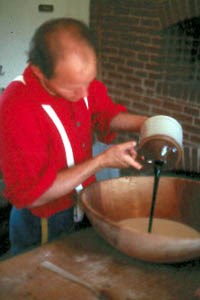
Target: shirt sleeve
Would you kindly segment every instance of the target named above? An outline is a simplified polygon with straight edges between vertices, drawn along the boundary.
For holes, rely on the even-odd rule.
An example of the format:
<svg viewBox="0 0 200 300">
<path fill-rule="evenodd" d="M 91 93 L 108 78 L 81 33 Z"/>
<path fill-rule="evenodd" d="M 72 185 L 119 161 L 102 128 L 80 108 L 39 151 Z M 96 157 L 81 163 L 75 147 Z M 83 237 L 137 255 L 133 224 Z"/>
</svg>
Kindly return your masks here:
<svg viewBox="0 0 200 300">
<path fill-rule="evenodd" d="M 56 176 L 56 172 L 49 158 L 48 138 L 44 133 L 40 119 L 38 115 L 38 109 L 29 103 L 28 106 L 25 101 L 21 101 L 21 97 L 25 97 L 22 92 L 18 94 L 12 97 L 4 97 L 1 102 L 0 111 L 0 158 L 1 167 L 5 184 L 5 196 L 10 202 L 18 208 L 21 208 L 31 204 L 36 199 L 51 185 Z"/>
<path fill-rule="evenodd" d="M 91 96 L 92 102 L 92 122 L 93 128 L 99 140 L 105 143 L 109 143 L 113 141 L 113 140 L 116 136 L 117 133 L 110 130 L 110 123 L 113 118 L 114 117 L 121 112 L 126 112 L 126 108 L 122 105 L 114 103 L 114 102 L 109 96 L 107 92 L 107 90 L 104 84 L 99 81 L 95 80 L 91 84 L 89 91 L 89 95 Z"/>
</svg>

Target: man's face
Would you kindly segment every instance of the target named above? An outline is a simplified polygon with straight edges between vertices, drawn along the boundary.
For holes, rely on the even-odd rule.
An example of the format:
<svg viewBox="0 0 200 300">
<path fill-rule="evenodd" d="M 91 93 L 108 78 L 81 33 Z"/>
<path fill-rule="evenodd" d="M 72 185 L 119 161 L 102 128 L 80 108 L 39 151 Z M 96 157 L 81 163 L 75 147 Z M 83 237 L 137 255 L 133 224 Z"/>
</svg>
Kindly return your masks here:
<svg viewBox="0 0 200 300">
<path fill-rule="evenodd" d="M 54 76 L 50 79 L 43 78 L 43 86 L 47 89 L 49 93 L 63 98 L 70 101 L 75 102 L 79 100 L 84 97 L 88 97 L 88 88 L 90 83 L 95 79 L 96 75 L 96 56 L 92 50 L 87 51 L 86 55 L 83 57 L 76 53 L 73 53 L 69 58 L 60 60 L 56 66 Z"/>
</svg>

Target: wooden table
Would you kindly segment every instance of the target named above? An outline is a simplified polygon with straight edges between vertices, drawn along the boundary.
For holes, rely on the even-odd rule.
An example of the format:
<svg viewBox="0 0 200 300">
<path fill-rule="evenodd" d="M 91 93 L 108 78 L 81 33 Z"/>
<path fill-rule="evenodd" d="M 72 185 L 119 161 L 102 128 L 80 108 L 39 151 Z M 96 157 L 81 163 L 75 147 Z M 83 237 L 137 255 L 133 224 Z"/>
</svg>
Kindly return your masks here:
<svg viewBox="0 0 200 300">
<path fill-rule="evenodd" d="M 34 249 L 23 254 L 4 260 L 0 262 L 0 300 L 50 300 L 93 300 L 97 299 L 89 290 L 66 279 L 61 276 L 50 271 L 41 266 L 41 263 L 46 260 L 53 263 L 85 280 L 93 286 L 101 288 L 107 288 L 116 295 L 109 299 L 134 300 L 185 300 L 200 299 L 200 295 L 197 296 L 200 286 L 200 260 L 196 261 L 172 265 L 156 264 L 139 261 L 125 255 L 116 250 L 105 241 L 90 227 L 40 247 Z"/>
</svg>

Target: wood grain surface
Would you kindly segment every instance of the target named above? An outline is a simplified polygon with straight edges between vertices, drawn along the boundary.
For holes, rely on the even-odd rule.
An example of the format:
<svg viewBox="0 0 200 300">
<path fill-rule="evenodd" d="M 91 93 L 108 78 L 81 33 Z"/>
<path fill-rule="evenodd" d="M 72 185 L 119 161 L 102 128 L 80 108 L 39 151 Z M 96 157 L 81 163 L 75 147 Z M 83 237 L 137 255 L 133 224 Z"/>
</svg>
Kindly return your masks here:
<svg viewBox="0 0 200 300">
<path fill-rule="evenodd" d="M 99 236 L 93 228 L 87 228 L 40 247 L 31 250 L 23 254 L 0 261 L 0 300 L 19 300 L 23 299 L 30 300 L 90 300 L 98 299 L 90 291 L 82 286 L 72 282 L 55 273 L 48 270 L 41 266 L 41 263 L 47 260 L 85 281 L 94 288 L 110 290 L 110 299 L 119 300 L 187 300 L 200 299 L 200 261 L 197 260 L 179 264 L 160 264 L 144 262 L 130 257 L 118 251 Z"/>
</svg>

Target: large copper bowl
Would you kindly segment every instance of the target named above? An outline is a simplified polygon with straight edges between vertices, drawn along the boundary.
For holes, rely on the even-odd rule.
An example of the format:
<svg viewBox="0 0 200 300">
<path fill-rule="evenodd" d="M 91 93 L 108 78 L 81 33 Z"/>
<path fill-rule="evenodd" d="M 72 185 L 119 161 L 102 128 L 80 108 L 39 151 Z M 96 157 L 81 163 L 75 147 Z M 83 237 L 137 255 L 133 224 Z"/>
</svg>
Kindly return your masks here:
<svg viewBox="0 0 200 300">
<path fill-rule="evenodd" d="M 200 237 L 190 238 L 168 237 L 170 236 L 156 235 L 151 233 L 135 231 L 121 227 L 117 222 L 129 218 L 148 217 L 150 209 L 154 178 L 150 176 L 142 176 L 140 177 L 123 177 L 102 181 L 95 183 L 83 190 L 80 196 L 80 201 L 87 216 L 98 233 L 113 246 L 128 255 L 146 261 L 171 263 L 192 260 L 200 257 Z M 155 217 L 177 221 L 188 225 L 199 232 L 200 230 L 200 181 L 173 177 L 161 177 L 159 186 L 154 215 Z"/>
</svg>

